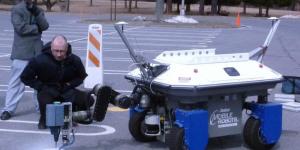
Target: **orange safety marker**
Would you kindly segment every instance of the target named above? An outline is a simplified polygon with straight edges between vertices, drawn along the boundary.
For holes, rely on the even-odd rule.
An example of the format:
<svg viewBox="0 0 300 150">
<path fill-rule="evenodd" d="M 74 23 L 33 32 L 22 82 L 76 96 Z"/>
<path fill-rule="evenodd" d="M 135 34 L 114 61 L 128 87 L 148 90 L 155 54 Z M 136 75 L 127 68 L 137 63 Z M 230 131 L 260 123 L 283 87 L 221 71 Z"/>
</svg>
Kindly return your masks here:
<svg viewBox="0 0 300 150">
<path fill-rule="evenodd" d="M 240 27 L 241 26 L 240 13 L 239 12 L 237 13 L 236 22 L 235 20 L 236 27 Z"/>
<path fill-rule="evenodd" d="M 85 67 L 86 71 L 88 75 L 84 82 L 84 87 L 87 88 L 92 88 L 97 84 L 103 84 L 103 73 L 102 44 L 102 25 L 98 24 L 91 24 L 90 26 L 89 24 L 87 43 L 87 53 Z"/>
</svg>

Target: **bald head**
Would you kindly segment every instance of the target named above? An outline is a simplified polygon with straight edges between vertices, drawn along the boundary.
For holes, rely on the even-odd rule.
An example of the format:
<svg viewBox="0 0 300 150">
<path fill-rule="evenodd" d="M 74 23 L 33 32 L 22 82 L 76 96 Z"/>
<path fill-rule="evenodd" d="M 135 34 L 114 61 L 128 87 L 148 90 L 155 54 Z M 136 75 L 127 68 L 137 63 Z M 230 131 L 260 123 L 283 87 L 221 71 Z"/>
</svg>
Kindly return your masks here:
<svg viewBox="0 0 300 150">
<path fill-rule="evenodd" d="M 67 40 L 64 36 L 60 35 L 55 36 L 52 40 L 51 45 L 52 46 L 64 46 L 66 49 L 68 45 Z"/>
<path fill-rule="evenodd" d="M 68 45 L 67 40 L 64 36 L 60 35 L 54 37 L 51 43 L 51 50 L 52 54 L 56 60 L 61 61 L 66 58 L 67 51 L 68 49 Z"/>
</svg>

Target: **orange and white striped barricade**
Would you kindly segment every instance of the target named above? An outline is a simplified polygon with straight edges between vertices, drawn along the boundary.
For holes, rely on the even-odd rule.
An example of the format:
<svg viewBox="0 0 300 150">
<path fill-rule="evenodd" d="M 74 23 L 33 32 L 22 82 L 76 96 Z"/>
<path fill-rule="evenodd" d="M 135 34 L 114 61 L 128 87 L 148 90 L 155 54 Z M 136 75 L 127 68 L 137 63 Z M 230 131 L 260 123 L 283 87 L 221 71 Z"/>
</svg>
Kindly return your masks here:
<svg viewBox="0 0 300 150">
<path fill-rule="evenodd" d="M 102 42 L 102 25 L 98 24 L 92 24 L 90 25 L 89 26 L 88 34 L 87 47 L 87 51 L 85 67 L 86 67 L 86 71 L 88 75 L 84 82 L 84 87 L 87 88 L 92 88 L 97 84 L 103 84 L 103 69 Z"/>
</svg>

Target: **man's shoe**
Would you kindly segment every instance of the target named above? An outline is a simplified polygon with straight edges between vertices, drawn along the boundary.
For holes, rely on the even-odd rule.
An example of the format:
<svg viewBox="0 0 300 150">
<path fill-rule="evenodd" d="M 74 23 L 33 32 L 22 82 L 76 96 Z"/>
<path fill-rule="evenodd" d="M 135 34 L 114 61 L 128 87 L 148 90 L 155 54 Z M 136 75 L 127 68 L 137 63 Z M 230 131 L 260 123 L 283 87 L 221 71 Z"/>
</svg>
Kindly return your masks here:
<svg viewBox="0 0 300 150">
<path fill-rule="evenodd" d="M 11 114 L 7 111 L 5 111 L 1 114 L 1 118 L 0 116 L 1 120 L 7 120 L 11 118 Z"/>
<path fill-rule="evenodd" d="M 47 129 L 47 125 L 46 127 L 45 122 L 41 122 L 41 120 L 38 124 L 38 129 Z"/>
</svg>

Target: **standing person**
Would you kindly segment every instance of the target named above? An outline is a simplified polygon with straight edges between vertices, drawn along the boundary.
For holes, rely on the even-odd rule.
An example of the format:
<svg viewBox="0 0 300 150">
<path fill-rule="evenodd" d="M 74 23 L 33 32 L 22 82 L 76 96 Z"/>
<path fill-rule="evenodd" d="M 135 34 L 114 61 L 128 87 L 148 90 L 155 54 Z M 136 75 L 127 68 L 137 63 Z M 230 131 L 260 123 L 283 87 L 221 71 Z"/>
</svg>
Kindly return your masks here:
<svg viewBox="0 0 300 150">
<path fill-rule="evenodd" d="M 84 67 L 79 57 L 74 54 L 72 54 L 71 45 L 68 44 L 66 39 L 63 35 L 59 35 L 54 37 L 51 43 L 46 44 L 43 49 L 41 54 L 31 59 L 28 64 L 25 68 L 21 75 L 21 80 L 27 85 L 33 88 L 38 91 L 37 96 L 39 104 L 40 112 L 40 117 L 38 127 L 40 129 L 45 129 L 46 127 L 45 123 L 46 117 L 46 105 L 51 104 L 55 101 L 66 102 L 73 102 L 73 111 L 84 110 L 93 103 L 93 102 L 80 99 L 76 96 L 77 92 L 75 88 L 81 84 L 82 84 L 87 75 Z"/>
<path fill-rule="evenodd" d="M 41 38 L 42 32 L 48 29 L 49 25 L 45 17 L 42 9 L 38 7 L 30 0 L 23 0 L 13 7 L 11 13 L 11 22 L 13 26 L 14 30 L 14 38 L 12 47 L 11 58 L 12 62 L 10 79 L 8 85 L 8 90 L 6 95 L 5 104 L 3 111 L 0 117 L 1 120 L 6 120 L 10 119 L 12 114 L 13 114 L 17 107 L 18 102 L 19 102 L 23 95 L 25 88 L 24 84 L 20 81 L 20 76 L 25 67 L 30 59 L 36 55 L 41 51 L 43 44 Z"/>
</svg>

